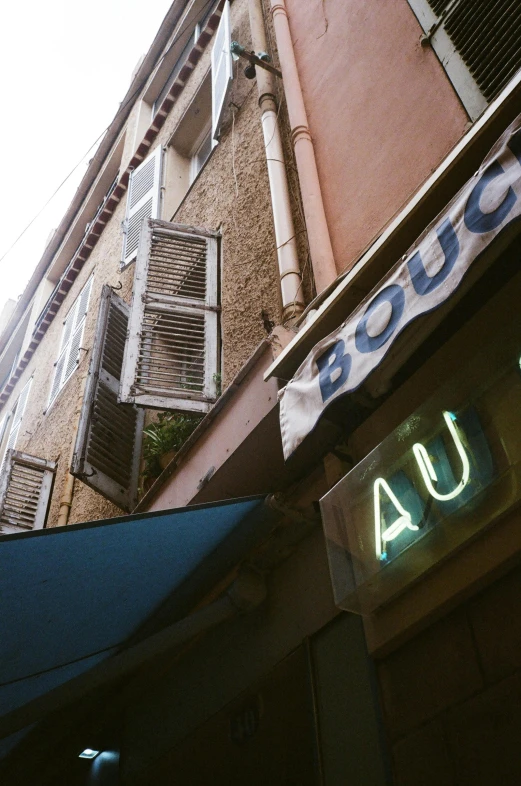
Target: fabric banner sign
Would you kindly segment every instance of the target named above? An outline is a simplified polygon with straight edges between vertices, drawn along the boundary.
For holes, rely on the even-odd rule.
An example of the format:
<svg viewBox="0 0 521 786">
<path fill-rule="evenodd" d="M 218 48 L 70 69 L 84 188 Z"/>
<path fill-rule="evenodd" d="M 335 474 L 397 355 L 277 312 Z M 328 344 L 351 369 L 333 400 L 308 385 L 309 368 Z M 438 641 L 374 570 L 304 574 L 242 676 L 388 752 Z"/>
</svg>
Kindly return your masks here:
<svg viewBox="0 0 521 786">
<path fill-rule="evenodd" d="M 506 228 L 521 217 L 521 116 L 519 116 L 498 141 L 477 172 L 415 243 L 411 250 L 388 274 L 342 325 L 316 345 L 283 391 L 280 404 L 281 431 L 285 458 L 289 457 L 316 425 L 327 406 L 340 397 L 357 389 L 381 362 L 398 336 L 413 320 L 443 304 L 459 286 L 470 267 Z"/>
</svg>

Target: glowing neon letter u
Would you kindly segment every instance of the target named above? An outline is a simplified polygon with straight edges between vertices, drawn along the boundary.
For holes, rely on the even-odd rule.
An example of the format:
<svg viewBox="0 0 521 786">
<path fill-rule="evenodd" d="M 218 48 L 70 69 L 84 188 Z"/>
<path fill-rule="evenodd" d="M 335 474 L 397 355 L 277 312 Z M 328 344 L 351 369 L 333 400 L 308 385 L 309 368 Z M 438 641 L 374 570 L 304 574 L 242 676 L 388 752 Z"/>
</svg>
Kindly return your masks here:
<svg viewBox="0 0 521 786">
<path fill-rule="evenodd" d="M 428 491 L 436 500 L 443 501 L 447 501 L 455 498 L 461 493 L 469 482 L 470 474 L 470 463 L 457 428 L 455 424 L 456 417 L 445 410 L 443 413 L 444 420 L 453 439 L 458 453 L 461 459 L 463 468 L 461 481 L 452 491 L 446 494 L 441 494 L 437 492 L 433 484 L 438 482 L 438 478 L 430 457 L 425 447 L 420 443 L 413 444 L 413 451 L 424 481 Z"/>
</svg>

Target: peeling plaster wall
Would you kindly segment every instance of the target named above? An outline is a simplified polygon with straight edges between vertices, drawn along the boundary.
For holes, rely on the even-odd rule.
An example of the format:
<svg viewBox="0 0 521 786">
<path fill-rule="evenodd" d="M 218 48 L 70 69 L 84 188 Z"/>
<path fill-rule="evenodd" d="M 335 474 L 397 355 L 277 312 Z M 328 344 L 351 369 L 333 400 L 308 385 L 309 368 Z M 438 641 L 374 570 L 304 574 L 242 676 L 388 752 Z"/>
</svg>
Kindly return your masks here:
<svg viewBox="0 0 521 786">
<path fill-rule="evenodd" d="M 248 81 L 243 75 L 243 65 L 238 63 L 230 100 L 236 105 L 228 107 L 222 128 L 221 140 L 174 215 L 161 215 L 165 219 L 219 230 L 222 235 L 221 248 L 223 383 L 227 385 L 266 334 L 262 312 L 276 325 L 281 321 L 280 286 L 267 172 L 255 81 Z M 119 271 L 122 242 L 121 223 L 125 216 L 126 199 L 122 199 L 7 403 L 4 411 L 10 411 L 29 376 L 35 376 L 16 448 L 37 456 L 58 461 L 58 465 L 47 527 L 56 526 L 60 502 L 69 465 L 97 321 L 101 291 L 105 283 L 119 288 L 117 293 L 129 303 L 132 296 L 134 265 Z M 50 408 L 46 409 L 61 339 L 64 318 L 93 270 L 94 276 L 79 365 Z M 210 66 L 210 42 L 151 149 L 168 144 Z M 117 507 L 76 479 L 69 523 L 106 518 L 122 513 Z M 235 0 L 232 6 L 232 37 L 249 46 L 250 40 L 247 0 Z M 131 155 L 128 146 L 137 117 L 136 106 L 130 116 L 124 156 Z M 295 204 L 295 218 L 298 236 L 305 256 L 305 246 L 298 208 Z"/>
</svg>

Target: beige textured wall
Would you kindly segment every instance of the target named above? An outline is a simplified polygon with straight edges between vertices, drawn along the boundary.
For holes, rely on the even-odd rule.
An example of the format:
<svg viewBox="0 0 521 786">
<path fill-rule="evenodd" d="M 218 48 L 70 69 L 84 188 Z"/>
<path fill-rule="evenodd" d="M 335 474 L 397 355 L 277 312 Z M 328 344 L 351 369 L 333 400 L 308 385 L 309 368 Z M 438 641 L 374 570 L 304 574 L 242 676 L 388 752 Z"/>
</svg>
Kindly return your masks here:
<svg viewBox="0 0 521 786">
<path fill-rule="evenodd" d="M 246 80 L 239 63 L 230 100 L 236 105 L 227 109 L 221 141 L 173 217 L 163 214 L 162 218 L 218 230 L 222 233 L 222 329 L 224 386 L 230 381 L 266 334 L 262 311 L 274 323 L 280 323 L 281 309 L 276 252 L 266 166 L 255 82 Z M 55 526 L 74 439 L 83 383 L 88 367 L 103 285 L 123 286 L 118 292 L 127 302 L 131 301 L 134 265 L 123 271 L 119 270 L 122 242 L 121 223 L 125 215 L 125 202 L 123 198 L 9 400 L 6 410 L 11 408 L 29 376 L 35 375 L 17 447 L 31 454 L 58 461 L 58 468 L 47 526 Z M 65 316 L 93 270 L 94 277 L 79 366 L 47 412 L 46 408 Z M 119 515 L 120 510 L 76 479 L 69 524 Z M 209 46 L 179 98 L 153 147 L 167 144 L 210 66 Z M 235 0 L 232 7 L 232 36 L 246 45 L 250 44 L 247 0 Z M 137 109 L 130 117 L 127 140 L 132 138 Z M 302 230 L 297 207 L 295 214 L 300 239 Z M 130 157 L 131 151 L 126 143 L 124 158 Z"/>
</svg>

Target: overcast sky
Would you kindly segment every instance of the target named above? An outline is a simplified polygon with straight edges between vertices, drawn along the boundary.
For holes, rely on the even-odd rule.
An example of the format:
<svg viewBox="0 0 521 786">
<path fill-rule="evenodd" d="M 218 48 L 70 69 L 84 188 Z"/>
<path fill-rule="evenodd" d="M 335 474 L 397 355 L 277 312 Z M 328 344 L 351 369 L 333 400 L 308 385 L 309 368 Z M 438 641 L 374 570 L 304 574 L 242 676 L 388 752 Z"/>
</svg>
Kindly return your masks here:
<svg viewBox="0 0 521 786">
<path fill-rule="evenodd" d="M 2 103 L 0 130 L 1 167 L 0 212 L 0 258 L 77 163 L 84 159 L 73 176 L 26 234 L 0 263 L 0 310 L 8 298 L 18 299 L 44 250 L 49 234 L 58 224 L 68 205 L 92 155 L 89 148 L 111 121 L 130 83 L 130 77 L 141 55 L 147 51 L 172 0 L 90 0 L 84 4 L 67 0 L 30 0 L 3 4 L 0 28 L 0 72 Z"/>
</svg>

